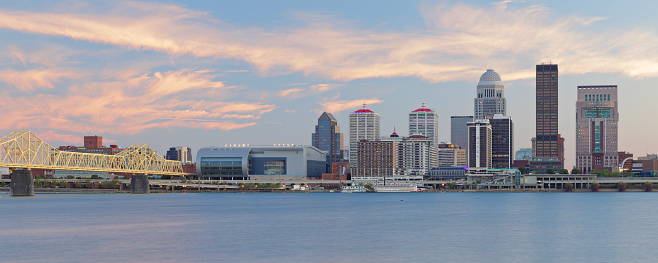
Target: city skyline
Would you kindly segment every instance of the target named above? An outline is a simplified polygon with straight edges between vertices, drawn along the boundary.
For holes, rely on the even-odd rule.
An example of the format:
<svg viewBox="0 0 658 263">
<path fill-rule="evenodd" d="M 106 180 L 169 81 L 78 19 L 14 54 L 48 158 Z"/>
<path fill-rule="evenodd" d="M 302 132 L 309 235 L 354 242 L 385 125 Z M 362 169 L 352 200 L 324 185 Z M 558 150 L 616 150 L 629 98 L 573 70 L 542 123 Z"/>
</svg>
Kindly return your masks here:
<svg viewBox="0 0 658 263">
<path fill-rule="evenodd" d="M 343 128 L 349 126 L 348 115 L 365 103 L 381 116 L 381 135 L 391 134 L 395 126 L 399 135 L 408 136 L 407 115 L 423 101 L 439 115 L 439 141 L 450 141 L 450 116 L 471 115 L 479 76 L 489 68 L 499 72 L 505 87 L 508 113 L 515 121 L 515 150 L 530 147 L 530 139 L 535 133 L 535 96 L 535 64 L 559 63 L 559 132 L 565 138 L 566 168 L 575 165 L 575 110 L 577 85 L 618 85 L 620 111 L 618 150 L 632 152 L 637 156 L 657 152 L 658 144 L 648 133 L 657 125 L 641 121 L 639 112 L 644 112 L 657 92 L 652 87 L 658 80 L 657 18 L 651 12 L 658 4 L 641 1 L 625 3 L 622 8 L 616 3 L 551 1 L 502 2 L 470 1 L 459 3 L 428 1 L 393 3 L 338 1 L 321 5 L 299 1 L 280 3 L 239 3 L 171 2 L 167 3 L 139 2 L 32 1 L 0 3 L 0 33 L 5 39 L 0 57 L 5 65 L 0 71 L 2 93 L 3 135 L 18 129 L 31 129 L 53 146 L 78 144 L 79 138 L 86 135 L 102 135 L 106 143 L 125 147 L 137 142 L 147 143 L 162 155 L 171 147 L 182 145 L 193 149 L 230 144 L 312 144 L 309 137 L 320 114 L 324 111 L 332 113 Z"/>
</svg>

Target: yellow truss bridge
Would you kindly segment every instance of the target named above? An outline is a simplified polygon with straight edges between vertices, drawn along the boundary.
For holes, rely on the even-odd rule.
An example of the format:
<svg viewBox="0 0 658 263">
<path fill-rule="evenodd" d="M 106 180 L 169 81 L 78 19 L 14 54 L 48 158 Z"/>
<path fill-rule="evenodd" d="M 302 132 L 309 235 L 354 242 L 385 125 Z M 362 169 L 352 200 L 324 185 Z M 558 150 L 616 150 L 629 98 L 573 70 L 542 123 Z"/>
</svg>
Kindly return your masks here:
<svg viewBox="0 0 658 263">
<path fill-rule="evenodd" d="M 74 152 L 61 151 L 44 142 L 29 130 L 17 130 L 5 136 L 0 139 L 0 167 L 66 170 L 98 171 L 105 172 L 182 176 L 189 175 L 183 172 L 181 161 L 166 160 L 155 152 L 146 144 L 142 143 L 134 144 L 115 155 L 110 155 Z"/>
</svg>

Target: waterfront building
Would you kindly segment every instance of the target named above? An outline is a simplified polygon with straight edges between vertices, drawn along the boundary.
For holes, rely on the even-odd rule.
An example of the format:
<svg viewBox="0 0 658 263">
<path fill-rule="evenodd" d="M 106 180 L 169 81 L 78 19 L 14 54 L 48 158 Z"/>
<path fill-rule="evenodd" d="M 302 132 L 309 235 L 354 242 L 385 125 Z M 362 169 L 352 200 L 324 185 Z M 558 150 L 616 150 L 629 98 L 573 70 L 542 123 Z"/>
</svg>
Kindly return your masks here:
<svg viewBox="0 0 658 263">
<path fill-rule="evenodd" d="M 468 123 L 469 145 L 469 167 L 474 168 L 490 168 L 492 165 L 492 129 L 488 119 L 481 119 Z"/>
<path fill-rule="evenodd" d="M 115 155 L 126 149 L 119 148 L 117 145 L 110 145 L 109 147 L 103 146 L 102 136 L 83 136 L 83 146 L 59 146 L 58 150 L 62 151 L 88 153 L 96 154 Z M 46 177 L 49 175 L 55 178 L 64 178 L 68 177 L 81 178 L 89 178 L 95 175 L 102 178 L 109 178 L 115 175 L 113 174 L 105 172 L 89 171 L 61 170 L 53 170 L 33 169 L 33 174 L 38 175 L 42 175 Z"/>
<path fill-rule="evenodd" d="M 432 168 L 427 178 L 429 180 L 466 180 L 467 178 L 468 167 L 464 166 L 456 166 L 454 167 L 442 167 Z"/>
<path fill-rule="evenodd" d="M 583 173 L 588 173 L 594 170 L 598 171 L 605 169 L 612 171 L 618 171 L 619 160 L 618 147 L 618 123 L 619 117 L 617 97 L 617 85 L 601 85 L 599 86 L 578 86 L 576 108 L 576 167 L 580 169 Z"/>
<path fill-rule="evenodd" d="M 349 115 L 350 127 L 350 142 L 349 157 L 350 165 L 354 167 L 358 167 L 357 154 L 359 141 L 366 140 L 374 141 L 380 137 L 380 115 L 367 108 L 367 105 L 364 103 L 362 108 L 355 111 Z"/>
<path fill-rule="evenodd" d="M 362 140 L 357 143 L 358 154 L 356 154 L 357 158 L 356 168 L 353 168 L 352 179 L 379 178 L 390 177 L 396 175 L 397 147 L 398 142 L 391 140 Z"/>
<path fill-rule="evenodd" d="M 192 149 L 188 147 L 176 146 L 178 147 L 172 147 L 167 151 L 165 155 L 165 159 L 170 160 L 180 161 L 181 163 L 187 165 L 187 164 L 191 164 L 193 163 L 192 154 Z"/>
<path fill-rule="evenodd" d="M 425 101 L 424 100 L 421 107 L 409 113 L 409 135 L 419 134 L 431 139 L 431 146 L 435 146 L 438 145 L 438 121 L 439 117 L 436 112 L 426 107 Z"/>
<path fill-rule="evenodd" d="M 544 159 L 555 158 L 564 161 L 563 154 L 560 159 L 560 137 L 558 133 L 558 64 L 541 64 L 536 66 L 536 128 L 535 157 Z"/>
<path fill-rule="evenodd" d="M 633 153 L 623 151 L 619 151 L 621 152 L 618 152 L 618 156 L 619 166 L 620 170 L 625 171 L 629 170 L 632 168 L 633 158 Z"/>
<path fill-rule="evenodd" d="M 506 100 L 504 96 L 504 86 L 500 76 L 493 69 L 489 69 L 481 76 L 477 86 L 477 96 L 474 100 L 474 120 L 483 119 L 490 119 L 496 114 L 500 114 L 506 117 Z"/>
<path fill-rule="evenodd" d="M 411 179 L 421 179 L 430 172 L 428 171 L 437 165 L 437 148 L 431 145 L 432 139 L 418 134 L 407 137 L 400 137 L 395 131 L 391 136 L 372 141 L 366 140 L 358 141 L 357 168 L 353 170 L 352 178 L 355 179 L 393 177 Z"/>
<path fill-rule="evenodd" d="M 468 155 L 468 122 L 473 122 L 474 118 L 473 116 L 451 116 L 451 143 L 458 147 L 465 150 Z"/>
<path fill-rule="evenodd" d="M 83 136 L 83 147 L 73 146 L 60 146 L 57 148 L 61 151 L 76 152 L 89 153 L 100 154 L 113 155 L 125 150 L 120 148 L 116 145 L 111 145 L 108 147 L 102 145 L 102 136 L 97 136 Z"/>
<path fill-rule="evenodd" d="M 468 166 L 467 159 L 466 150 L 462 149 L 458 146 L 454 144 L 449 144 L 439 144 L 437 151 L 438 151 L 438 167 Z"/>
<path fill-rule="evenodd" d="M 315 133 L 312 134 L 312 145 L 321 150 L 327 152 L 327 156 L 328 160 L 327 165 L 330 169 L 332 163 L 340 162 L 344 162 L 344 156 L 343 135 L 340 131 L 340 128 L 336 119 L 331 113 L 325 112 L 318 118 L 318 123 L 315 127 Z M 328 170 L 325 172 L 329 172 L 329 168 Z"/>
<path fill-rule="evenodd" d="M 503 116 L 499 114 L 495 114 L 489 121 L 492 131 L 492 168 L 497 169 L 507 169 L 511 168 L 514 158 L 514 125 L 510 116 Z"/>
<path fill-rule="evenodd" d="M 224 180 L 244 180 L 263 179 L 274 180 L 305 179 L 309 178 L 320 179 L 326 168 L 326 153 L 312 146 L 257 146 L 235 147 L 206 147 L 198 150 L 196 160 L 196 175 L 201 179 Z"/>
<path fill-rule="evenodd" d="M 517 151 L 516 152 L 515 156 L 515 160 L 531 160 L 532 158 L 532 149 L 530 148 L 522 148 Z"/>
<path fill-rule="evenodd" d="M 411 179 L 422 179 L 422 177 L 428 174 L 430 169 L 437 166 L 437 148 L 432 145 L 433 139 L 422 135 L 416 134 L 403 139 L 402 141 L 397 144 L 396 159 L 396 176 L 403 176 L 408 177 Z"/>
</svg>

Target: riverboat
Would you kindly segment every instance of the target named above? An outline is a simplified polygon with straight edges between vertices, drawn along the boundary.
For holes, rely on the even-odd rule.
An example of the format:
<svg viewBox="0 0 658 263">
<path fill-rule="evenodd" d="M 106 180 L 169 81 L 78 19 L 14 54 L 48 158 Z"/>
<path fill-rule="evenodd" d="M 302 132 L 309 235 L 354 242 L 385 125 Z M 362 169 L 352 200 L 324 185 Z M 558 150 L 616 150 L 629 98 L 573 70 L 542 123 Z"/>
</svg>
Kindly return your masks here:
<svg viewBox="0 0 658 263">
<path fill-rule="evenodd" d="M 414 183 L 389 183 L 387 184 L 378 184 L 373 187 L 375 192 L 379 192 L 383 193 L 388 192 L 388 193 L 403 192 L 419 192 L 419 190 L 416 184 Z"/>
<path fill-rule="evenodd" d="M 341 193 L 362 193 L 366 192 L 366 188 L 363 186 L 355 185 L 351 185 L 353 186 L 342 186 L 341 191 Z"/>
</svg>

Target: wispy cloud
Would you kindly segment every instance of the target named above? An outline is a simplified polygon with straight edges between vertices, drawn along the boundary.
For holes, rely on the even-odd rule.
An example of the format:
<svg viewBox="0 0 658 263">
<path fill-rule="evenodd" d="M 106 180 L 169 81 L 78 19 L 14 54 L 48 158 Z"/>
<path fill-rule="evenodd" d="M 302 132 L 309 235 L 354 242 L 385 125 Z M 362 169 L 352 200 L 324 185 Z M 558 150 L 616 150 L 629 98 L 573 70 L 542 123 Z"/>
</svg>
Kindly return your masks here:
<svg viewBox="0 0 658 263">
<path fill-rule="evenodd" d="M 436 82 L 471 79 L 487 67 L 496 68 L 507 80 L 532 77 L 525 73 L 519 73 L 535 63 L 551 60 L 562 64 L 560 72 L 568 74 L 581 74 L 589 72 L 620 72 L 633 77 L 656 76 L 658 72 L 652 65 L 658 62 L 658 36 L 653 32 L 630 29 L 598 31 L 589 26 L 605 18 L 572 16 L 556 17 L 544 6 L 521 4 L 505 1 L 484 7 L 465 4 L 441 5 L 437 7 L 424 7 L 421 11 L 429 27 L 410 32 L 391 31 L 387 32 L 351 28 L 335 18 L 300 14 L 299 19 L 307 24 L 301 27 L 285 28 L 274 31 L 257 28 L 240 28 L 216 21 L 209 14 L 173 5 L 157 5 L 135 2 L 118 4 L 115 9 L 102 14 L 50 13 L 0 11 L 0 27 L 29 33 L 61 36 L 93 42 L 110 44 L 131 49 L 153 50 L 174 55 L 187 55 L 202 57 L 240 59 L 250 63 L 263 74 L 283 74 L 294 72 L 324 76 L 339 80 L 348 80 L 364 78 L 413 76 Z"/>
<path fill-rule="evenodd" d="M 373 99 L 351 100 L 329 100 L 318 103 L 323 107 L 316 112 L 320 112 L 324 111 L 332 113 L 338 113 L 338 112 L 350 109 L 355 109 L 361 108 L 364 103 L 369 105 L 383 102 L 384 101 L 374 98 Z"/>
<path fill-rule="evenodd" d="M 6 92 L 0 102 L 0 114 L 4 115 L 3 124 L 6 128 L 41 127 L 60 131 L 134 134 L 153 128 L 164 128 L 181 127 L 229 130 L 253 126 L 254 122 L 243 123 L 227 120 L 258 119 L 262 114 L 273 111 L 276 106 L 254 102 L 225 102 L 216 100 L 207 100 L 218 90 L 231 89 L 221 82 L 213 80 L 217 75 L 205 70 L 182 69 L 175 71 L 146 73 L 122 79 L 118 73 L 115 80 L 107 81 L 96 80 L 62 89 L 57 93 L 32 96 L 13 96 Z"/>
<path fill-rule="evenodd" d="M 79 79 L 84 75 L 82 74 L 68 70 L 54 69 L 34 69 L 22 71 L 8 69 L 10 70 L 0 70 L 0 80 L 23 91 L 31 91 L 38 88 L 52 89 L 57 82 L 63 79 Z"/>
</svg>

